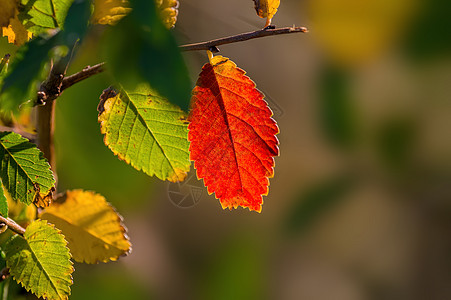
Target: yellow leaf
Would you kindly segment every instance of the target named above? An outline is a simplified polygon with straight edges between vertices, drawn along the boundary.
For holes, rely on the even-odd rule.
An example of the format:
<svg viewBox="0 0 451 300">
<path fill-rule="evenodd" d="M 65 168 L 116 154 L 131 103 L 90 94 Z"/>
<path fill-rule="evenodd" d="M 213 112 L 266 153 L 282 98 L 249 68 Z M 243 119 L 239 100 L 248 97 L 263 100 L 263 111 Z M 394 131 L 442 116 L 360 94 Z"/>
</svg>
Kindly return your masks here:
<svg viewBox="0 0 451 300">
<path fill-rule="evenodd" d="M 267 18 L 267 22 L 266 27 L 270 24 L 272 17 L 275 15 L 280 4 L 280 0 L 253 0 L 255 4 L 255 9 L 257 13 L 258 16 L 262 18 Z"/>
<path fill-rule="evenodd" d="M 119 20 L 129 13 L 131 10 L 128 0 L 94 0 L 94 10 L 92 18 L 92 23 L 97 24 L 108 25 L 112 25 L 116 24 Z"/>
<path fill-rule="evenodd" d="M 132 10 L 130 7 L 129 1 L 125 0 L 94 0 L 94 12 L 92 18 L 92 23 L 96 24 L 109 25 L 113 25 L 115 24 Z M 155 0 L 157 9 L 158 9 L 164 25 L 168 28 L 170 28 L 174 26 L 176 22 L 178 13 L 178 8 L 179 2 L 176 0 Z"/>
<path fill-rule="evenodd" d="M 162 19 L 164 25 L 168 28 L 172 28 L 175 24 L 177 20 L 179 2 L 176 0 L 156 0 L 156 5 L 159 10 L 161 19 Z"/>
<path fill-rule="evenodd" d="M 18 6 L 19 2 L 18 0 L 1 0 L 0 3 L 0 27 L 8 26 L 9 24 L 9 20 L 15 16 L 15 13 Z"/>
<path fill-rule="evenodd" d="M 8 42 L 19 46 L 23 44 L 28 41 L 32 37 L 32 33 L 27 31 L 24 26 L 20 21 L 18 18 L 17 13 L 10 21 L 9 25 L 6 27 L 2 27 L 2 33 L 1 31 L 2 36 L 4 36 L 8 37 Z"/>
<path fill-rule="evenodd" d="M 75 261 L 92 264 L 100 261 L 104 262 L 117 260 L 120 256 L 128 254 L 131 250 L 131 245 L 126 234 L 126 230 L 122 223 L 122 218 L 106 200 L 103 196 L 90 191 L 74 190 L 72 191 L 67 191 L 65 195 L 57 200 L 40 214 L 40 219 L 45 219 L 52 223 L 63 232 L 68 242 L 68 246 Z"/>
<path fill-rule="evenodd" d="M 402 40 L 403 31 L 409 26 L 409 22 L 415 14 L 418 8 L 418 0 L 400 0 L 396 1 L 386 0 L 369 0 L 365 1 L 357 0 L 315 0 L 309 2 L 309 16 L 315 32 L 314 38 L 316 38 L 328 56 L 336 63 L 347 65 L 359 64 L 371 61 L 390 47 L 398 40 Z"/>
</svg>

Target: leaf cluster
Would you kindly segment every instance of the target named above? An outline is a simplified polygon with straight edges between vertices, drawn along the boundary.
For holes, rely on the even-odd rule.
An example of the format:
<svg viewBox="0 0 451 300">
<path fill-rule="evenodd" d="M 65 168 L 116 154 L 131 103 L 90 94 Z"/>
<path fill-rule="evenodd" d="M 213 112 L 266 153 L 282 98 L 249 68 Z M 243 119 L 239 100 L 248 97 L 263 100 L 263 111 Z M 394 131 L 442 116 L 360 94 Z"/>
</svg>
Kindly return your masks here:
<svg viewBox="0 0 451 300">
<path fill-rule="evenodd" d="M 176 23 L 179 3 L 175 0 L 93 0 L 9 0 L 1 3 L 0 25 L 9 42 L 20 46 L 12 59 L 7 55 L 0 61 L 0 113 L 16 124 L 21 115 L 29 113 L 30 107 L 49 106 L 71 83 L 67 84 L 66 70 L 90 28 L 97 26 L 104 26 L 103 53 L 113 83 L 103 91 L 98 108 L 98 119 L 105 144 L 120 159 L 149 175 L 164 180 L 179 182 L 185 179 L 193 160 L 199 178 L 203 178 L 209 193 L 215 193 L 223 208 L 235 209 L 239 206 L 260 212 L 263 201 L 262 196 L 268 193 L 269 179 L 274 173 L 274 157 L 279 153 L 276 135 L 279 130 L 262 93 L 258 91 L 254 82 L 231 60 L 208 51 L 209 61 L 204 65 L 193 90 L 180 50 L 170 30 Z M 54 173 L 47 159 L 34 142 L 14 132 L 0 132 L 0 223 L 10 229 L 0 236 L 0 247 L 6 271 L 28 291 L 47 299 L 68 299 L 74 269 L 71 260 L 90 264 L 117 260 L 120 256 L 128 254 L 131 248 L 121 217 L 105 198 L 91 191 L 73 190 L 58 194 Z M 280 1 L 254 1 L 258 17 L 267 18 L 267 27 L 279 6 Z M 7 118 L 1 117 L 3 124 Z"/>
<path fill-rule="evenodd" d="M 59 196 L 54 197 L 55 181 L 48 161 L 43 157 L 43 153 L 32 143 L 18 134 L 10 132 L 1 132 L 0 137 L 0 154 L 1 168 L 0 177 L 3 187 L 0 191 L 0 220 L 16 234 L 10 234 L 5 238 L 0 238 L 0 245 L 9 274 L 27 290 L 47 299 L 66 299 L 70 293 L 73 269 L 71 258 L 78 262 L 93 263 L 115 260 L 129 252 L 131 248 L 121 217 L 109 203 L 101 196 L 92 192 L 79 190 L 69 191 Z M 35 207 L 46 207 L 37 213 Z"/>
</svg>

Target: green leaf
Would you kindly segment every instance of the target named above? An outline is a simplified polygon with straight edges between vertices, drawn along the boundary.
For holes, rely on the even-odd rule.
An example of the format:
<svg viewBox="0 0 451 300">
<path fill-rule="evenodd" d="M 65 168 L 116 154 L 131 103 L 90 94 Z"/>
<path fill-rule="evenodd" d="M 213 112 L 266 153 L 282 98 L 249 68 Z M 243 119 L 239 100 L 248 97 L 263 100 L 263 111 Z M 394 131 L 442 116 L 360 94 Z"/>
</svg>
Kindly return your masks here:
<svg viewBox="0 0 451 300">
<path fill-rule="evenodd" d="M 108 68 L 118 82 L 128 90 L 133 90 L 141 82 L 147 83 L 155 89 L 164 97 L 184 110 L 188 109 L 191 92 L 191 85 L 186 67 L 176 42 L 171 33 L 162 23 L 157 13 L 154 1 L 142 0 L 131 1 L 133 10 L 108 32 L 105 47 L 106 60 L 108 64 Z"/>
<path fill-rule="evenodd" d="M 0 132 L 0 177 L 6 189 L 14 200 L 18 200 L 28 204 L 41 200 L 51 194 L 54 187 L 55 181 L 49 165 L 42 152 L 37 149 L 36 145 L 31 143 L 26 139 L 15 133 L 9 132 Z"/>
<path fill-rule="evenodd" d="M 22 21 L 29 31 L 35 34 L 39 34 L 45 30 L 63 27 L 64 21 L 71 5 L 75 0 L 22 0 L 21 3 L 24 8 L 20 10 L 19 19 Z"/>
<path fill-rule="evenodd" d="M 415 122 L 404 116 L 397 117 L 387 117 L 384 123 L 377 129 L 375 138 L 376 146 L 375 148 L 383 163 L 392 171 L 408 171 L 411 164 L 412 166 L 412 151 L 415 147 L 414 143 L 415 143 L 417 136 L 417 128 Z"/>
<path fill-rule="evenodd" d="M 403 47 L 406 53 L 419 62 L 438 61 L 444 60 L 449 58 L 451 53 L 451 35 L 448 34 L 451 27 L 451 19 L 448 14 L 451 10 L 451 2 L 447 0 L 430 0 L 428 1 L 422 1 L 418 14 L 412 20 L 407 28 L 406 32 L 403 37 L 404 41 Z"/>
<path fill-rule="evenodd" d="M 202 283 L 202 287 L 200 299 L 230 300 L 231 299 L 268 299 L 272 297 L 267 297 L 267 290 L 264 286 L 268 279 L 267 266 L 261 262 L 267 261 L 270 256 L 268 248 L 265 244 L 264 239 L 256 235 L 254 229 L 243 227 L 239 231 L 229 237 L 224 236 L 211 245 L 213 255 L 205 257 L 204 265 L 198 269 L 200 279 Z M 285 298 L 280 296 L 275 298 L 280 299 Z"/>
<path fill-rule="evenodd" d="M 49 38 L 40 36 L 23 45 L 17 52 L 9 67 L 9 71 L 4 79 L 2 88 L 0 92 L 0 102 L 2 110 L 17 110 L 20 105 L 32 97 L 32 93 L 36 91 L 36 82 L 41 79 L 39 76 L 49 58 L 48 54 L 51 49 L 56 46 L 57 35 Z"/>
<path fill-rule="evenodd" d="M 1 179 L 0 177 L 0 214 L 5 217 L 8 217 L 8 206 L 7 199 L 4 193 L 4 190 Z"/>
<path fill-rule="evenodd" d="M 66 46 L 69 50 L 73 48 L 76 42 L 84 36 L 87 30 L 88 22 L 90 15 L 90 1 L 84 0 L 77 0 L 70 8 L 68 17 L 67 17 L 64 30 L 59 32 L 51 37 L 39 36 L 22 46 L 18 51 L 10 67 L 1 90 L 0 98 L 0 102 L 2 109 L 9 110 L 17 110 L 20 105 L 34 96 L 37 88 L 37 82 L 43 79 L 41 74 L 46 64 L 50 58 L 51 50 L 58 46 Z M 60 57 L 54 57 L 55 65 Z M 66 60 L 70 59 L 70 54 L 66 56 Z"/>
<path fill-rule="evenodd" d="M 5 300 L 27 300 L 27 296 L 24 292 L 22 287 L 16 282 L 11 278 L 10 277 L 3 280 L 5 281 L 0 282 L 0 294 L 2 298 L 0 299 Z"/>
<path fill-rule="evenodd" d="M 142 85 L 132 92 L 121 89 L 118 93 L 110 88 L 103 92 L 99 106 L 99 121 L 101 125 L 101 132 L 105 134 L 104 142 L 117 156 L 138 170 L 141 170 L 150 176 L 155 175 L 162 180 L 183 181 L 190 167 L 189 154 L 189 147 L 186 114 L 181 110 L 164 99 L 146 85 Z"/>
<path fill-rule="evenodd" d="M 297 198 L 293 206 L 289 210 L 284 222 L 285 231 L 291 234 L 304 232 L 323 214 L 344 199 L 347 194 L 355 184 L 355 179 L 348 175 L 344 174 L 340 174 L 340 176 L 328 179 L 304 190 L 302 192 Z"/>
<path fill-rule="evenodd" d="M 320 89 L 322 93 L 320 100 L 320 115 L 324 132 L 329 140 L 337 146 L 345 149 L 354 146 L 357 141 L 357 121 L 354 102 L 350 94 L 350 76 L 346 71 L 332 65 L 328 65 L 321 75 L 320 83 L 321 85 Z"/>
<path fill-rule="evenodd" d="M 64 27 L 60 35 L 58 43 L 61 45 L 67 46 L 70 49 L 72 49 L 77 41 L 82 40 L 86 33 L 88 29 L 89 21 L 91 14 L 91 1 L 87 0 L 75 0 L 70 8 L 64 23 Z"/>
<path fill-rule="evenodd" d="M 67 243 L 60 231 L 51 224 L 44 220 L 36 220 L 27 227 L 23 237 L 16 235 L 4 248 L 6 255 L 6 262 L 14 279 L 18 282 L 28 291 L 30 291 L 39 297 L 43 297 L 47 299 L 67 299 L 70 294 L 70 286 L 72 283 L 72 275 L 73 270 L 70 253 L 67 247 Z"/>
</svg>

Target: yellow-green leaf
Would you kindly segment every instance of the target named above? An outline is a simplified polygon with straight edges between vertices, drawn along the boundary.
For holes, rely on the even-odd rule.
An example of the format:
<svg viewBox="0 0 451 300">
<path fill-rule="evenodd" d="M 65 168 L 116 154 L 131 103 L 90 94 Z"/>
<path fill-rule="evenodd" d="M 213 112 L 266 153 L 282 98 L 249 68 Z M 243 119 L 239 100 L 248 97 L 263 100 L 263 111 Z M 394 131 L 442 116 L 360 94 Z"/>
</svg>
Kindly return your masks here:
<svg viewBox="0 0 451 300">
<path fill-rule="evenodd" d="M 184 180 L 190 168 L 189 153 L 189 147 L 186 114 L 179 108 L 160 96 L 146 84 L 141 84 L 135 91 L 127 91 L 122 89 L 118 92 L 110 88 L 103 92 L 99 106 L 99 121 L 101 125 L 101 132 L 105 135 L 104 142 L 117 156 L 138 170 L 141 170 L 150 176 L 154 175 L 163 180 L 168 180 L 174 182 Z"/>
<path fill-rule="evenodd" d="M 1 178 L 0 180 L 0 214 L 5 217 L 8 217 L 8 203 L 7 199 L 5 195 L 5 190 L 4 192 L 3 186 L 1 183 Z"/>
<path fill-rule="evenodd" d="M 104 262 L 117 260 L 120 256 L 128 254 L 131 249 L 131 245 L 126 234 L 126 230 L 122 223 L 122 218 L 106 200 L 103 196 L 90 191 L 74 190 L 72 191 L 67 191 L 65 195 L 57 200 L 40 214 L 40 218 L 45 219 L 54 224 L 62 231 L 66 238 L 71 254 L 75 261 L 93 264 L 100 261 Z"/>
<path fill-rule="evenodd" d="M 67 247 L 67 243 L 60 231 L 51 224 L 44 220 L 38 220 L 31 223 L 27 228 L 23 237 L 17 235 L 5 245 L 4 250 L 6 254 L 6 263 L 12 277 L 24 287 L 28 291 L 30 291 L 39 297 L 51 300 L 67 299 L 70 294 L 70 286 L 72 283 L 72 275 L 73 269 L 69 251 Z"/>
<path fill-rule="evenodd" d="M 267 25 L 269 25 L 270 21 L 274 15 L 275 15 L 280 4 L 280 0 L 253 0 L 255 5 L 255 9 L 259 17 L 268 19 L 268 21 Z"/>
</svg>

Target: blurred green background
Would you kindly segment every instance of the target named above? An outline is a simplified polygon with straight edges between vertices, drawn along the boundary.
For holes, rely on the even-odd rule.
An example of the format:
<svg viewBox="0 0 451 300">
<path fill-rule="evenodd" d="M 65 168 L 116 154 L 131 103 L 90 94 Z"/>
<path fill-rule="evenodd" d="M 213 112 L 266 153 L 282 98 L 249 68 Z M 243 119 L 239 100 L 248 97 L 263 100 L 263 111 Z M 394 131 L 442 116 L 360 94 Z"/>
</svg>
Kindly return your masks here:
<svg viewBox="0 0 451 300">
<path fill-rule="evenodd" d="M 218 202 L 193 175 L 185 185 L 172 185 L 147 176 L 122 163 L 104 146 L 97 121 L 97 106 L 101 92 L 111 84 L 107 74 L 97 75 L 68 89 L 57 102 L 57 145 L 59 190 L 79 188 L 96 191 L 106 197 L 124 217 L 133 246 L 132 254 L 113 263 L 90 266 L 76 264 L 71 299 L 305 299 L 314 300 L 345 299 L 451 299 L 451 2 L 446 0 L 341 0 L 283 0 L 272 23 L 279 27 L 295 25 L 309 27 L 310 33 L 266 38 L 220 47 L 221 54 L 230 58 L 252 78 L 266 95 L 280 128 L 279 135 L 281 154 L 276 160 L 275 174 L 261 214 L 240 209 L 234 211 L 222 210 Z M 175 33 L 180 44 L 203 41 L 258 29 L 265 23 L 255 15 L 252 1 L 181 0 Z M 87 65 L 101 62 L 102 28 L 97 27 L 90 33 L 69 71 L 73 73 Z M 204 52 L 183 53 L 194 84 L 207 56 Z"/>
</svg>

